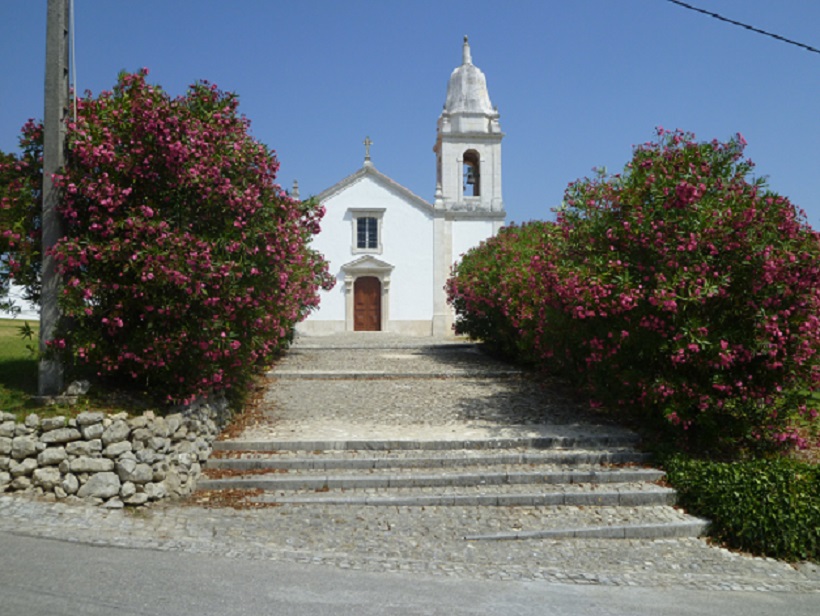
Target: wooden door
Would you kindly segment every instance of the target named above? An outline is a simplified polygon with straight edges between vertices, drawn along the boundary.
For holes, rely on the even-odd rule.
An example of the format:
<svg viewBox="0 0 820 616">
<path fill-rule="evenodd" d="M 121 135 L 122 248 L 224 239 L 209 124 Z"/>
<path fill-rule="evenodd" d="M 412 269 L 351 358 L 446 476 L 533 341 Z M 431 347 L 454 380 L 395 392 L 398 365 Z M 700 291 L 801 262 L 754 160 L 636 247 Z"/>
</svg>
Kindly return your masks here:
<svg viewBox="0 0 820 616">
<path fill-rule="evenodd" d="M 369 276 L 357 278 L 354 283 L 354 331 L 381 331 L 381 284 L 378 278 Z"/>
</svg>

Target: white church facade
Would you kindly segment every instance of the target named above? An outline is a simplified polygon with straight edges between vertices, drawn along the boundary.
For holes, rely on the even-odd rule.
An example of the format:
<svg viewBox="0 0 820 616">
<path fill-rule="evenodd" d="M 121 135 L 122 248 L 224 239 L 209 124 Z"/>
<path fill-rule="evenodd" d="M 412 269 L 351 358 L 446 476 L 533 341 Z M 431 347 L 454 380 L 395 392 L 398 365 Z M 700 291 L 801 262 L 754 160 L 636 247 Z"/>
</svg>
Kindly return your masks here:
<svg viewBox="0 0 820 616">
<path fill-rule="evenodd" d="M 366 153 L 362 168 L 316 196 L 326 210 L 321 230 L 311 245 L 325 256 L 338 284 L 330 291 L 322 291 L 319 308 L 296 328 L 301 334 L 324 335 L 345 332 L 379 331 L 421 336 L 445 336 L 452 332 L 453 312 L 447 304 L 444 287 L 452 266 L 463 253 L 499 231 L 506 217 L 501 187 L 501 132 L 498 112 L 491 104 L 484 74 L 472 62 L 470 46 L 465 36 L 462 64 L 453 71 L 448 84 L 445 105 L 437 123 L 436 153 L 436 192 L 432 204 L 377 170 L 370 159 L 370 139 L 365 139 Z"/>
</svg>

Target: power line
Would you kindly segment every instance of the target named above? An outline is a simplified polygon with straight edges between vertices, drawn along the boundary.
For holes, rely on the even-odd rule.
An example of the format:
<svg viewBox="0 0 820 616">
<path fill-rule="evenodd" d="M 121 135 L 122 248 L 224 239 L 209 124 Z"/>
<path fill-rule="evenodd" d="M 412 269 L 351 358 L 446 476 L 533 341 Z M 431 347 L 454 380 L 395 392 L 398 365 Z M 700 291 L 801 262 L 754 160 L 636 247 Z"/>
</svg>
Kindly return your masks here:
<svg viewBox="0 0 820 616">
<path fill-rule="evenodd" d="M 691 10 L 701 13 L 714 18 L 734 25 L 739 26 L 751 31 L 768 36 L 777 40 L 800 47 L 808 51 L 816 53 L 820 53 L 820 49 L 787 38 L 755 27 L 747 24 L 730 19 L 718 14 L 699 8 L 678 0 L 667 0 L 667 1 L 685 8 Z"/>
</svg>

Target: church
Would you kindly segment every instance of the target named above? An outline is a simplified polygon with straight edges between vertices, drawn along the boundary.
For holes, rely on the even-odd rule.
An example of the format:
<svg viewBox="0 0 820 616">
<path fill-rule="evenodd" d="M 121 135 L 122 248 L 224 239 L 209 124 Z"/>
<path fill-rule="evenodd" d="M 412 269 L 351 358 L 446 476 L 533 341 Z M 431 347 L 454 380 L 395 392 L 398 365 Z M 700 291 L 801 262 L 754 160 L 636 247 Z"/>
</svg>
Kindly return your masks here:
<svg viewBox="0 0 820 616">
<path fill-rule="evenodd" d="M 438 120 L 434 151 L 436 158 L 436 190 L 432 204 L 376 169 L 370 158 L 370 138 L 365 140 L 365 161 L 360 169 L 315 197 L 326 209 L 321 231 L 311 245 L 324 255 L 337 282 L 332 291 L 321 291 L 319 308 L 296 328 L 305 335 L 325 335 L 346 332 L 387 332 L 419 336 L 446 336 L 452 332 L 454 313 L 447 303 L 444 288 L 452 267 L 462 253 L 498 232 L 506 218 L 501 186 L 501 133 L 498 110 L 492 106 L 483 72 L 472 63 L 470 44 L 465 36 L 461 65 L 454 69 L 449 80 L 444 107 Z"/>
</svg>

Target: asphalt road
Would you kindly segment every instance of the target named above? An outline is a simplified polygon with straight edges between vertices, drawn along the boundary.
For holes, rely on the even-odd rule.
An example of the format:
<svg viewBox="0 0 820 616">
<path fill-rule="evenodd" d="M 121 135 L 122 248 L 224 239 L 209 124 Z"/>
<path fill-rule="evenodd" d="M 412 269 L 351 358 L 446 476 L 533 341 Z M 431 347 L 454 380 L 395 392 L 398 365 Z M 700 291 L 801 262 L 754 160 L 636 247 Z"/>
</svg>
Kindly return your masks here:
<svg viewBox="0 0 820 616">
<path fill-rule="evenodd" d="M 820 604 L 819 594 L 755 593 L 549 584 L 533 582 L 487 582 L 392 573 L 374 574 L 327 567 L 212 557 L 185 553 L 103 547 L 0 533 L 0 616 L 109 616 L 268 615 L 461 615 L 465 614 L 623 616 L 659 615 L 690 616 L 818 615 Z"/>
</svg>

